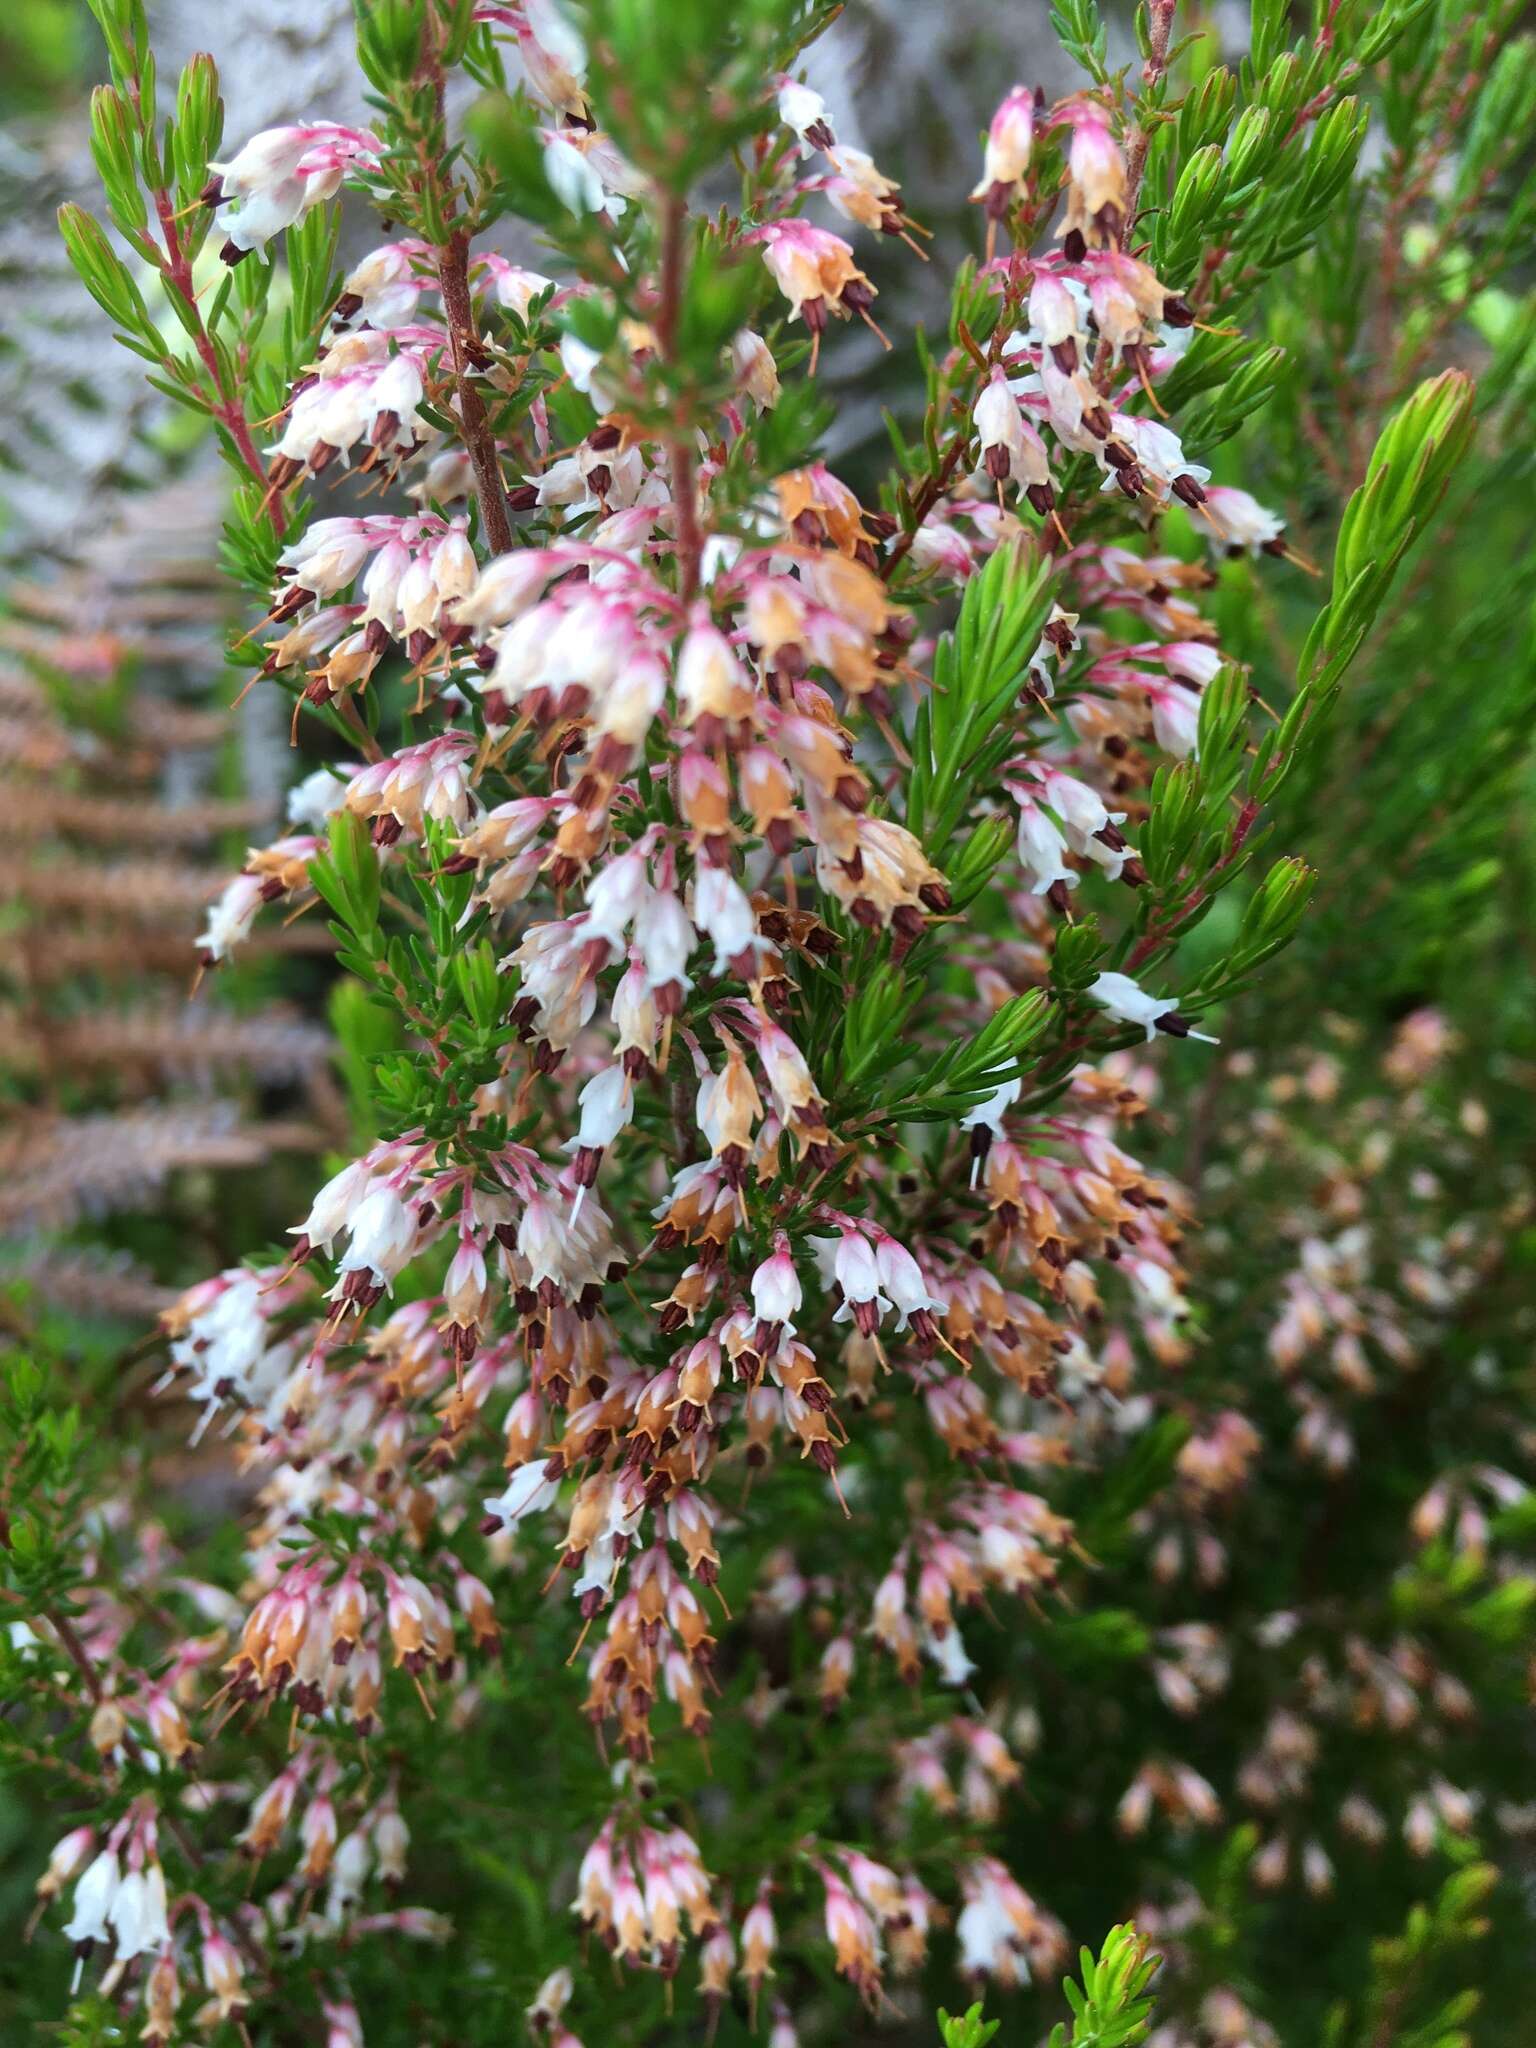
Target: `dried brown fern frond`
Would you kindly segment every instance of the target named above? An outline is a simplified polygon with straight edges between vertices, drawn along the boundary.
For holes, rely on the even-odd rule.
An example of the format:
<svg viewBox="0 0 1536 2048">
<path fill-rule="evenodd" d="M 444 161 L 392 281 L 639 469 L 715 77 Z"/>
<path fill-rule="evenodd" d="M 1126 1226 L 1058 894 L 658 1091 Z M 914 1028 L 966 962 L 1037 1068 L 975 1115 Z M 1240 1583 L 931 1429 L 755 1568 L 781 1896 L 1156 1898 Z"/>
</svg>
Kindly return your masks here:
<svg viewBox="0 0 1536 2048">
<path fill-rule="evenodd" d="M 92 792 L 0 777 L 0 811 L 12 838 L 71 838 L 92 844 L 182 846 L 202 844 L 229 833 L 247 836 L 271 824 L 270 806 L 257 799 L 213 800 L 170 806 L 115 799 Z"/>
<path fill-rule="evenodd" d="M 8 1064 L 26 1074 L 110 1075 L 133 1085 L 206 1083 L 243 1072 L 262 1084 L 307 1083 L 324 1067 L 331 1043 L 325 1029 L 280 1006 L 242 1017 L 203 1001 L 176 1004 L 152 1003 L 142 1007 L 101 1009 L 51 1019 L 45 1029 L 37 1027 L 17 1011 L 0 1010 L 0 1042 L 6 1046 Z"/>
<path fill-rule="evenodd" d="M 217 1101 L 199 1106 L 150 1108 L 134 1112 L 73 1117 L 36 1113 L 17 1117 L 0 1134 L 0 1231 L 59 1231 L 86 1217 L 144 1204 L 176 1170 L 251 1167 L 282 1150 L 316 1150 L 325 1140 L 312 1124 L 296 1122 L 247 1123 L 236 1103 Z"/>
<path fill-rule="evenodd" d="M 154 1202 L 217 1229 L 222 1215 L 210 1173 L 261 1165 L 277 1152 L 338 1142 L 345 1122 L 322 1025 L 286 1007 L 229 1009 L 223 989 L 205 982 L 196 997 L 196 932 L 228 878 L 229 843 L 261 842 L 276 828 L 276 795 L 227 793 L 232 739 L 249 743 L 251 727 L 208 699 L 228 696 L 212 544 L 219 527 L 218 502 L 202 485 L 134 500 L 53 577 L 11 586 L 0 626 L 0 811 L 10 827 L 0 851 L 0 1076 L 22 1107 L 0 1131 L 0 1233 L 30 1235 L 24 1266 L 50 1293 L 77 1270 L 79 1247 L 49 1241 L 110 1212 Z M 83 1278 L 80 1300 L 137 1314 L 153 1305 L 151 1275 Z M 329 952 L 332 941 L 319 918 L 286 926 L 272 919 L 253 952 Z M 229 1214 L 237 1257 L 250 1224 Z M 269 770 L 255 782 L 273 792 L 281 783 Z"/>
<path fill-rule="evenodd" d="M 143 1324 L 155 1319 L 175 1298 L 175 1290 L 160 1285 L 148 1271 L 125 1253 L 43 1246 L 25 1246 L 0 1261 L 0 1288 L 20 1283 L 28 1293 L 46 1303 Z"/>
<path fill-rule="evenodd" d="M 21 714 L 9 715 L 0 710 L 0 751 L 14 771 L 41 778 L 55 775 L 67 766 L 72 758 L 69 744 L 61 729 Z"/>
<path fill-rule="evenodd" d="M 0 901 L 18 901 L 45 913 L 73 912 L 128 920 L 137 924 L 181 924 L 189 929 L 201 908 L 217 894 L 227 879 L 224 871 L 149 859 L 102 864 L 65 856 L 31 860 L 0 852 Z"/>
<path fill-rule="evenodd" d="M 62 929 L 39 924 L 27 929 L 5 930 L 0 919 L 0 977 L 20 989 L 50 992 L 85 976 L 114 986 L 136 980 L 169 982 L 176 991 L 190 991 L 196 974 L 195 952 L 187 932 L 179 926 L 162 930 L 105 924 Z M 243 951 L 250 961 L 267 954 L 320 956 L 334 952 L 334 941 L 325 925 L 310 916 L 285 927 L 271 926 L 254 934 Z"/>
</svg>

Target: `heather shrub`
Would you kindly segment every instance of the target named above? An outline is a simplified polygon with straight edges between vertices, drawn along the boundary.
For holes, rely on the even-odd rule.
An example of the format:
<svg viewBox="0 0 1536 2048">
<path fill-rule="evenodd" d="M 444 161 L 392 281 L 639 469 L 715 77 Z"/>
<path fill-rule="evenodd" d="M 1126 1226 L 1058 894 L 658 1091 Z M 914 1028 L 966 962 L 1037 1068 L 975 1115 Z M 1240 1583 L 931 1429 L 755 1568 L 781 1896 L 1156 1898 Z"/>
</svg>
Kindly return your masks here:
<svg viewBox="0 0 1536 2048">
<path fill-rule="evenodd" d="M 1121 65 L 1090 0 L 1052 12 L 1080 83 L 1053 101 L 1023 82 L 977 113 L 972 242 L 939 332 L 882 332 L 879 277 L 925 259 L 922 215 L 800 76 L 827 7 L 705 0 L 358 0 L 370 116 L 226 137 L 211 59 L 159 89 L 140 0 L 92 0 L 112 73 L 90 107 L 104 218 L 64 209 L 69 257 L 153 382 L 228 458 L 222 573 L 239 610 L 215 692 L 281 692 L 296 748 L 285 825 L 234 867 L 186 945 L 215 1004 L 285 993 L 331 1027 L 312 1118 L 331 1156 L 269 1236 L 291 1159 L 221 1209 L 221 1264 L 180 1261 L 154 1337 L 59 1323 L 22 1292 L 5 1414 L 6 1746 L 33 1922 L 14 2013 L 74 2041 L 438 2044 L 853 2040 L 1436 2044 L 1508 2037 L 1529 1930 L 1530 1296 L 1530 977 L 1514 950 L 1529 883 L 1531 345 L 1523 275 L 1531 66 L 1515 9 L 1333 5 L 1306 26 L 1259 0 L 1241 56 L 1153 0 Z M 841 440 L 831 356 L 856 323 L 902 360 L 880 463 Z M 337 260 L 342 198 L 379 236 L 359 262 Z"/>
</svg>

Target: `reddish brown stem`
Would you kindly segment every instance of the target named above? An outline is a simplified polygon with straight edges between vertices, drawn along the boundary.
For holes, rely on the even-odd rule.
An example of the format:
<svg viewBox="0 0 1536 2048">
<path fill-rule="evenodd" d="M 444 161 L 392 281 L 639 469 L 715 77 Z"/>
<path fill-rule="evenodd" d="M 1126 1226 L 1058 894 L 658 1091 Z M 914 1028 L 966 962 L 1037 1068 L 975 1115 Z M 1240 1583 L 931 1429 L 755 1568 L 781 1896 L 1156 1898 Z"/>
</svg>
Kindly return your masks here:
<svg viewBox="0 0 1536 2048">
<path fill-rule="evenodd" d="M 1231 865 L 1241 850 L 1259 817 L 1260 807 L 1256 800 L 1249 798 L 1244 801 L 1233 824 L 1226 849 L 1211 871 L 1211 877 L 1218 875 Z M 1153 925 L 1137 942 L 1127 962 L 1127 972 L 1132 974 L 1165 942 L 1168 935 L 1163 925 L 1159 923 Z M 1202 885 L 1179 909 L 1179 916 L 1185 916 L 1202 902 L 1208 893 L 1208 886 Z"/>
<path fill-rule="evenodd" d="M 505 554 L 511 547 L 511 529 L 497 452 L 485 407 L 474 384 L 472 356 L 478 345 L 473 303 L 468 280 L 470 240 L 467 228 L 454 229 L 438 256 L 438 273 L 449 337 L 461 428 L 474 476 L 482 537 L 493 555 Z"/>
<path fill-rule="evenodd" d="M 170 193 L 161 187 L 154 194 L 157 214 L 165 247 L 167 281 L 179 295 L 192 319 L 192 340 L 211 383 L 210 411 L 229 434 L 249 472 L 265 493 L 268 479 L 265 465 L 253 441 L 245 412 L 236 395 L 224 389 L 219 357 L 200 314 L 192 272 L 180 237 Z M 279 539 L 284 531 L 283 509 L 275 494 L 267 494 L 266 506 Z"/>
<path fill-rule="evenodd" d="M 1142 78 L 1144 87 L 1150 89 L 1161 80 L 1166 71 L 1177 0 L 1150 0 L 1149 53 L 1143 68 Z M 1132 134 L 1127 153 L 1127 184 L 1123 244 L 1129 244 L 1136 221 L 1140 189 L 1150 148 L 1151 130 L 1138 124 Z"/>
<path fill-rule="evenodd" d="M 937 468 L 928 474 L 912 499 L 912 526 L 898 537 L 881 566 L 881 576 L 888 580 L 913 546 L 918 531 L 929 513 L 944 494 L 972 439 L 971 430 L 967 427 L 958 431 Z"/>
</svg>

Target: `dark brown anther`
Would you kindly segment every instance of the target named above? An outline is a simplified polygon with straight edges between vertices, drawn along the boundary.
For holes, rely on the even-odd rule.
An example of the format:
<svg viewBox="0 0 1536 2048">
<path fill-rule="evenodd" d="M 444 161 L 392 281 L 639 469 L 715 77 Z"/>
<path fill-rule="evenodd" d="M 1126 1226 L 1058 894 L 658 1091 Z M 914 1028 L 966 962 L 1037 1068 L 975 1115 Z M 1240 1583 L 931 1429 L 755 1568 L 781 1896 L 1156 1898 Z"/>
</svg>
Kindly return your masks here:
<svg viewBox="0 0 1536 2048">
<path fill-rule="evenodd" d="M 1172 480 L 1171 487 L 1173 494 L 1192 507 L 1202 505 L 1206 500 L 1206 492 L 1198 480 L 1188 473 L 1183 473 Z"/>
<path fill-rule="evenodd" d="M 289 588 L 272 608 L 270 616 L 274 624 L 286 621 L 314 600 L 314 593 L 303 586 L 296 585 Z"/>
</svg>

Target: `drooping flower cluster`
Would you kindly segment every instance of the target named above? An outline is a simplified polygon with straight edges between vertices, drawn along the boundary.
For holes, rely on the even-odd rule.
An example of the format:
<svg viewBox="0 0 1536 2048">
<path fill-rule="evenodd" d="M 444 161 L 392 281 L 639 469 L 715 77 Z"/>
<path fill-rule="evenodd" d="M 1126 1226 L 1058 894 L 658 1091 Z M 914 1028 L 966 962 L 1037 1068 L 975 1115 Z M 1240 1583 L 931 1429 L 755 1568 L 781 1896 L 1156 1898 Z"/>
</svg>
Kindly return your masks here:
<svg viewBox="0 0 1536 2048">
<path fill-rule="evenodd" d="M 930 1928 L 952 1920 L 963 1975 L 1010 1987 L 1064 1965 L 1068 1933 L 992 1849 L 1031 1731 L 973 1694 L 997 1617 L 1053 1610 L 1078 1536 L 1057 1488 L 1155 1414 L 1159 1377 L 1189 1362 L 1188 1197 L 1126 1148 L 1155 1085 L 1151 1042 L 1191 1039 L 1221 975 L 1193 984 L 1172 943 L 1244 850 L 1259 804 L 1212 800 L 1217 852 L 1180 902 L 1154 859 L 1170 762 L 1193 788 L 1207 743 L 1240 752 L 1244 703 L 1199 600 L 1218 573 L 1167 538 L 1170 513 L 1214 553 L 1284 554 L 1282 522 L 1185 451 L 1160 402 L 1190 342 L 1196 305 L 1140 257 L 1126 112 L 1106 90 L 1047 105 L 1016 87 L 993 118 L 975 197 L 988 224 L 973 321 L 939 368 L 926 468 L 874 511 L 773 416 L 784 403 L 774 286 L 817 352 L 831 320 L 870 317 L 875 293 L 849 242 L 805 214 L 827 203 L 856 231 L 916 245 L 899 190 L 789 75 L 752 82 L 740 211 L 689 225 L 685 198 L 604 130 L 600 66 L 545 0 L 473 11 L 522 62 L 556 249 L 577 273 L 559 282 L 470 247 L 471 186 L 412 151 L 325 123 L 255 138 L 219 172 L 232 261 L 353 180 L 400 225 L 353 269 L 271 427 L 262 488 L 286 520 L 317 476 L 339 496 L 266 552 L 261 678 L 339 748 L 292 790 L 288 835 L 251 853 L 198 940 L 207 965 L 238 952 L 265 905 L 331 914 L 345 964 L 392 1020 L 373 1127 L 292 1226 L 289 1254 L 200 1282 L 165 1315 L 173 1388 L 230 1439 L 250 1500 L 240 1596 L 167 1687 L 111 1691 L 171 1761 L 186 1712 L 286 1722 L 289 1747 L 220 1793 L 243 1811 L 238 1850 L 275 1881 L 226 1929 L 192 1882 L 166 1906 L 150 1895 L 154 1801 L 104 1843 L 61 1843 L 53 1892 L 80 1871 L 69 1933 L 143 1956 L 150 2039 L 172 2038 L 194 1921 L 214 2020 L 263 1995 L 243 1958 L 318 1951 L 331 2040 L 363 2040 L 345 1958 L 360 1934 L 445 1935 L 431 1909 L 393 1904 L 410 1846 L 397 1760 L 370 1774 L 366 1740 L 430 1713 L 471 1726 L 518 1611 L 574 1668 L 548 1684 L 617 1768 L 574 1878 L 577 1921 L 627 1969 L 694 1974 L 707 2010 L 740 1993 L 792 2042 L 799 1953 L 810 1947 L 871 2007 L 926 1961 Z M 680 1733 L 702 1748 L 724 1710 L 773 1741 L 894 1673 L 912 1705 L 871 1722 L 879 1822 L 828 1797 L 828 1823 L 729 1868 L 667 1775 Z M 1220 1570 L 1207 1509 L 1240 1489 L 1258 1440 L 1243 1414 L 1201 1415 L 1146 1526 L 1156 1574 Z M 1120 1793 L 1120 1828 L 1212 1825 L 1222 1796 L 1189 1761 L 1158 1751 Z M 1159 1697 L 1183 1716 L 1227 1685 L 1230 1651 L 1198 1621 L 1157 1630 L 1145 1653 Z M 1336 1320 L 1351 1247 L 1308 1248 L 1287 1314 Z M 751 272 L 743 313 L 689 354 L 714 263 Z M 536 2035 L 575 2048 L 576 1978 L 556 1969 L 528 2011 Z M 916 1845 L 918 1806 L 965 1818 L 964 1852 L 941 1861 Z M 955 601 L 961 624 L 935 648 L 920 614 Z M 809 1515 L 856 1540 L 806 1540 Z"/>
</svg>

